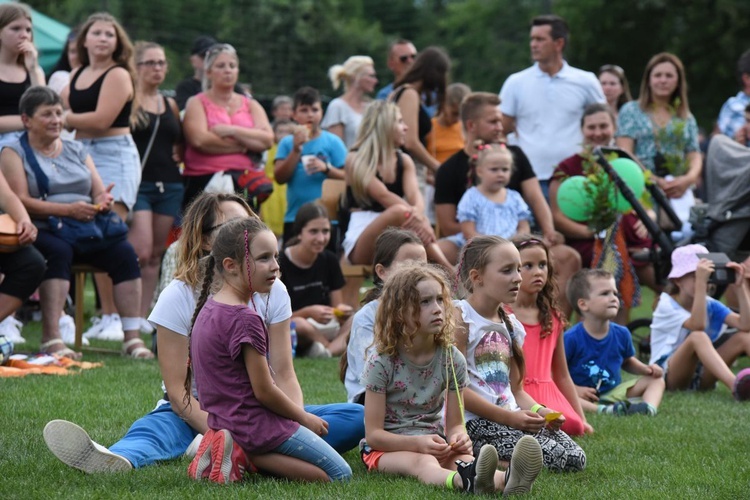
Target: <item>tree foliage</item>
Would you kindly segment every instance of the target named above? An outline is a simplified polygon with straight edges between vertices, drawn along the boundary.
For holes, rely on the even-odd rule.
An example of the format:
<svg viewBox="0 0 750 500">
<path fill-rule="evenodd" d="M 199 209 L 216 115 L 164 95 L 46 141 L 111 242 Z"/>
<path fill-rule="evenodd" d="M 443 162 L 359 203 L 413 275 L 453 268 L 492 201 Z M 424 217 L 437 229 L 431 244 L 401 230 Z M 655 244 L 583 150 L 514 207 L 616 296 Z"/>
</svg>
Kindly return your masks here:
<svg viewBox="0 0 750 500">
<path fill-rule="evenodd" d="M 453 59 L 453 80 L 468 83 L 473 89 L 497 92 L 508 75 L 531 64 L 528 47 L 529 20 L 535 15 L 551 11 L 566 18 L 572 31 L 566 58 L 572 65 L 593 71 L 605 63 L 619 64 L 629 77 L 633 94 L 637 95 L 643 69 L 650 56 L 665 50 L 677 54 L 686 65 L 691 109 L 703 127 L 710 127 L 724 99 L 737 92 L 735 69 L 737 57 L 750 46 L 746 34 L 750 32 L 750 3 L 745 0 L 633 0 L 626 2 L 596 0 L 170 0 L 27 0 L 34 8 L 73 26 L 82 22 L 92 12 L 106 10 L 117 16 L 133 38 L 157 41 L 166 47 L 171 66 L 167 84 L 173 84 L 191 72 L 187 56 L 194 36 L 207 33 L 236 46 L 241 58 L 241 79 L 252 82 L 255 93 L 265 94 L 288 93 L 303 85 L 312 85 L 332 95 L 326 69 L 354 54 L 367 54 L 373 56 L 382 85 L 392 78 L 385 65 L 388 42 L 401 37 L 412 39 L 419 49 L 432 44 L 444 47 Z"/>
</svg>

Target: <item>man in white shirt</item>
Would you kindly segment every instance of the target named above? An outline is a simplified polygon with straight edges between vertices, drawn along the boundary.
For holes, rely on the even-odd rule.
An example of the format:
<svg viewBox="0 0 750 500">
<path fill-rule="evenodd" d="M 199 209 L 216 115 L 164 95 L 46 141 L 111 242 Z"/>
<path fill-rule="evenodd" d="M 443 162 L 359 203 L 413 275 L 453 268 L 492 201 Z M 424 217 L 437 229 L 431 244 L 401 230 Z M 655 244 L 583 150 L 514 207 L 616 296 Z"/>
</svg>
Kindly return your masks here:
<svg viewBox="0 0 750 500">
<path fill-rule="evenodd" d="M 505 82 L 500 93 L 504 129 L 510 143 L 520 146 L 527 155 L 546 197 L 548 197 L 548 183 L 556 166 L 564 159 L 580 151 L 583 138 L 580 129 L 580 122 L 585 106 L 596 102 L 607 103 L 600 84 L 595 74 L 569 66 L 563 57 L 568 35 L 568 28 L 564 19 L 554 15 L 545 15 L 533 18 L 530 36 L 530 46 L 532 58 L 535 62 L 533 66 L 510 76 Z"/>
</svg>

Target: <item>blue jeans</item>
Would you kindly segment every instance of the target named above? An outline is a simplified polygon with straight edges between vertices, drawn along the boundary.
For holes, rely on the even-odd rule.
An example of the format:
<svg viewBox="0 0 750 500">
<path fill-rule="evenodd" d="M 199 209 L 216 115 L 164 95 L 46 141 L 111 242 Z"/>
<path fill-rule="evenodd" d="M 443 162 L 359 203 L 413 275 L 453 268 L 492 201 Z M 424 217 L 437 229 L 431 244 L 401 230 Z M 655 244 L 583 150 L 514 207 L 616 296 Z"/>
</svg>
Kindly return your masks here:
<svg viewBox="0 0 750 500">
<path fill-rule="evenodd" d="M 304 426 L 300 426 L 292 436 L 271 451 L 273 453 L 278 453 L 299 459 L 316 466 L 325 471 L 331 481 L 349 480 L 353 474 L 347 462 L 320 437 Z"/>
<path fill-rule="evenodd" d="M 173 411 L 170 403 L 165 403 L 134 422 L 126 434 L 116 443 L 111 446 L 109 450 L 128 459 L 135 469 L 160 461 L 174 459 L 183 455 L 197 433 Z M 309 405 L 305 407 L 306 411 L 320 417 L 329 424 L 329 434 L 322 439 L 337 452 L 343 453 L 355 447 L 364 436 L 364 408 L 360 405 L 345 403 L 322 405 Z"/>
</svg>

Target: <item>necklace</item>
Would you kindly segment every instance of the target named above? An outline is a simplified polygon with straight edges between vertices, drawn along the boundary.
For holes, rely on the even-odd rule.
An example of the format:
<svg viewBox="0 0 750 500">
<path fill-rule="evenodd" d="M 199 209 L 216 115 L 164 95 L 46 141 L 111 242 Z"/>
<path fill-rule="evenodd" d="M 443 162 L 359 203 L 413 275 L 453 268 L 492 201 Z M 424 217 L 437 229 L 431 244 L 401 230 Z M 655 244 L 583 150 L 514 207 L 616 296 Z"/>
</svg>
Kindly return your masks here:
<svg viewBox="0 0 750 500">
<path fill-rule="evenodd" d="M 61 144 L 62 144 L 60 140 L 55 140 L 54 142 L 54 146 L 51 152 L 48 152 L 42 149 L 37 150 L 40 154 L 47 158 L 53 158 L 57 157 L 61 148 Z"/>
</svg>

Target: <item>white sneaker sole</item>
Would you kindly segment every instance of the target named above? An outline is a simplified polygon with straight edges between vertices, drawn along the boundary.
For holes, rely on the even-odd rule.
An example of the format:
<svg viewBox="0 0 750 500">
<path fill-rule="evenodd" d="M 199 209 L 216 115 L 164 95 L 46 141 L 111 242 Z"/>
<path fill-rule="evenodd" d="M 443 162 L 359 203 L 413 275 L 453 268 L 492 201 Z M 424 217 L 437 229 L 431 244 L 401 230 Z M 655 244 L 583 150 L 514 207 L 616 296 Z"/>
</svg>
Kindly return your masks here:
<svg viewBox="0 0 750 500">
<path fill-rule="evenodd" d="M 192 459 L 195 457 L 203 438 L 203 434 L 197 434 L 196 436 L 184 453 L 184 456 L 190 459 Z"/>
<path fill-rule="evenodd" d="M 476 459 L 475 470 L 475 483 L 474 492 L 477 494 L 485 494 L 490 495 L 495 493 L 495 484 L 494 479 L 498 464 L 498 455 L 496 449 L 491 445 L 483 445 Z"/>
<path fill-rule="evenodd" d="M 503 496 L 530 493 L 534 482 L 541 471 L 543 464 L 542 450 L 538 442 L 532 436 L 524 435 L 517 443 L 512 453 L 510 467 L 510 472 L 508 480 L 503 491 Z"/>
<path fill-rule="evenodd" d="M 119 472 L 132 470 L 133 466 L 128 460 L 107 450 L 93 441 L 83 428 L 73 423 L 63 420 L 51 420 L 44 428 L 43 435 L 46 443 L 51 452 L 60 460 L 67 465 L 89 474 L 109 472 Z"/>
</svg>

